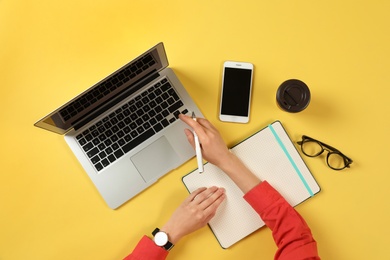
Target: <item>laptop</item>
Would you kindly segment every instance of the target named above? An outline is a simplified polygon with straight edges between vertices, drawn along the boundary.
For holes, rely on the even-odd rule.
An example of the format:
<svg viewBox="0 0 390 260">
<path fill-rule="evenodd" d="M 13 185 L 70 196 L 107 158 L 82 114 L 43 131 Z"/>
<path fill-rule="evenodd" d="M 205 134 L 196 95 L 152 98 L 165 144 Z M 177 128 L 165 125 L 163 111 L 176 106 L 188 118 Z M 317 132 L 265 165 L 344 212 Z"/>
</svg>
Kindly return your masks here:
<svg viewBox="0 0 390 260">
<path fill-rule="evenodd" d="M 197 116 L 203 116 L 201 112 L 183 86 L 172 69 L 168 68 L 168 62 L 163 43 L 160 43 L 119 69 L 67 103 L 37 122 L 35 126 L 63 135 L 66 141 L 108 206 L 113 209 L 117 208 L 150 186 L 167 173 L 181 165 L 195 155 L 193 148 L 189 144 L 183 130 L 187 127 L 178 117 L 179 113 L 188 114 L 194 111 Z"/>
</svg>

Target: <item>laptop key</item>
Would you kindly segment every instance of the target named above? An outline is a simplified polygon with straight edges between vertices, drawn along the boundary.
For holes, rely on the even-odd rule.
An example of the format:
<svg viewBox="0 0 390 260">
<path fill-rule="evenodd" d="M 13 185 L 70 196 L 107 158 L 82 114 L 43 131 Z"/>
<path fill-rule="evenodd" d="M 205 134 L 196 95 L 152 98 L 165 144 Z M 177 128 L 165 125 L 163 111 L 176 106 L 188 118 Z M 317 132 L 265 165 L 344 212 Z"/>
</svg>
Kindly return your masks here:
<svg viewBox="0 0 390 260">
<path fill-rule="evenodd" d="M 169 112 L 172 113 L 177 110 L 184 105 L 183 104 L 181 101 L 179 101 L 177 102 L 168 108 Z"/>
<path fill-rule="evenodd" d="M 130 125 L 130 127 L 133 131 L 137 126 L 138 125 L 134 122 L 133 121 Z"/>
<path fill-rule="evenodd" d="M 100 142 L 101 141 L 97 138 L 96 138 L 92 140 L 92 142 L 96 147 Z"/>
<path fill-rule="evenodd" d="M 99 133 L 103 133 L 105 131 L 105 127 L 103 125 L 99 127 L 98 128 Z"/>
<path fill-rule="evenodd" d="M 159 113 L 156 117 L 157 121 L 161 121 L 163 118 L 164 117 L 160 114 Z"/>
<path fill-rule="evenodd" d="M 157 132 L 161 131 L 163 128 L 163 126 L 159 123 L 157 123 L 157 124 L 153 126 L 153 129 Z"/>
<path fill-rule="evenodd" d="M 176 119 L 179 117 L 180 113 L 179 111 L 176 111 L 173 113 Z"/>
<path fill-rule="evenodd" d="M 94 156 L 91 160 L 92 163 L 95 164 L 100 161 L 100 160 L 99 156 Z"/>
<path fill-rule="evenodd" d="M 125 136 L 124 139 L 127 143 L 128 142 L 132 140 L 132 138 L 129 134 Z"/>
<path fill-rule="evenodd" d="M 79 144 L 82 146 L 86 144 L 88 142 L 83 138 L 82 138 L 78 140 Z"/>
<path fill-rule="evenodd" d="M 119 145 L 116 143 L 115 143 L 110 147 L 114 150 L 115 150 L 119 149 Z"/>
<path fill-rule="evenodd" d="M 86 152 L 93 148 L 94 147 L 92 143 L 90 142 L 84 146 L 83 147 L 84 151 Z"/>
<path fill-rule="evenodd" d="M 138 117 L 136 113 L 134 113 L 130 115 L 130 117 L 133 121 L 137 119 Z"/>
<path fill-rule="evenodd" d="M 91 141 L 93 139 L 92 135 L 88 134 L 85 136 L 85 138 L 87 141 Z"/>
<path fill-rule="evenodd" d="M 162 111 L 162 115 L 165 117 L 168 117 L 169 116 L 169 112 L 167 110 L 163 110 L 165 111 Z"/>
<path fill-rule="evenodd" d="M 100 133 L 99 134 L 98 130 L 94 130 L 92 133 L 93 138 L 94 137 L 97 137 Z"/>
<path fill-rule="evenodd" d="M 104 142 L 104 143 L 106 146 L 110 146 L 112 143 L 113 142 L 109 139 L 106 139 Z"/>
<path fill-rule="evenodd" d="M 142 118 L 138 118 L 136 121 L 136 122 L 138 126 L 143 124 L 143 122 Z"/>
<path fill-rule="evenodd" d="M 106 140 L 107 137 L 103 134 L 102 133 L 99 137 L 99 140 L 103 142 L 105 140 Z"/>
<path fill-rule="evenodd" d="M 116 118 L 112 118 L 110 121 L 112 125 L 116 125 L 114 124 L 118 123 L 118 119 Z"/>
<path fill-rule="evenodd" d="M 144 132 L 144 128 L 141 126 L 140 126 L 136 129 L 139 134 L 143 133 Z"/>
<path fill-rule="evenodd" d="M 168 104 L 171 105 L 176 101 L 171 97 L 170 96 L 167 100 Z"/>
<path fill-rule="evenodd" d="M 131 113 L 132 112 L 135 112 L 137 109 L 138 108 L 134 105 L 133 104 L 130 108 Z"/>
<path fill-rule="evenodd" d="M 146 129 L 150 128 L 152 126 L 147 122 L 143 124 L 143 128 Z"/>
<path fill-rule="evenodd" d="M 117 158 L 119 158 L 124 155 L 123 151 L 119 149 L 120 150 L 115 151 L 114 154 L 116 157 Z"/>
<path fill-rule="evenodd" d="M 138 136 L 138 134 L 136 130 L 133 131 L 129 134 L 134 138 Z"/>
<path fill-rule="evenodd" d="M 127 142 L 123 139 L 119 139 L 121 140 L 118 140 L 118 145 L 121 147 Z"/>
<path fill-rule="evenodd" d="M 164 102 L 161 103 L 161 107 L 164 109 L 168 107 L 168 103 L 164 101 Z"/>
<path fill-rule="evenodd" d="M 162 125 L 165 127 L 166 127 L 170 124 L 169 123 L 167 119 L 165 119 L 161 121 Z"/>
<path fill-rule="evenodd" d="M 173 89 L 169 89 L 171 90 L 168 90 L 168 92 L 176 101 L 179 100 L 179 97 Z"/>
<path fill-rule="evenodd" d="M 105 150 L 106 154 L 110 154 L 113 153 L 113 149 L 110 147 L 109 147 Z"/>
<path fill-rule="evenodd" d="M 106 147 L 104 143 L 100 143 L 98 146 L 98 147 L 100 150 L 104 150 Z"/>
<path fill-rule="evenodd" d="M 154 93 L 156 96 L 160 96 L 162 93 L 161 89 L 156 89 Z M 157 97 L 157 99 L 162 99 L 159 97 Z"/>
<path fill-rule="evenodd" d="M 157 122 L 158 121 L 154 118 L 153 118 L 148 122 L 152 125 L 155 125 Z"/>
<path fill-rule="evenodd" d="M 111 154 L 111 155 L 108 156 L 108 159 L 111 163 L 115 161 L 116 160 L 115 156 Z"/>
<path fill-rule="evenodd" d="M 95 163 L 95 167 L 97 171 L 99 171 L 103 169 L 103 167 L 101 163 L 97 163 L 96 165 Z"/>
<path fill-rule="evenodd" d="M 159 105 L 158 104 L 155 108 L 155 112 L 158 113 L 160 113 L 162 110 L 161 106 Z"/>
<path fill-rule="evenodd" d="M 150 118 L 148 114 L 144 114 L 142 117 L 143 121 L 145 122 L 149 120 Z"/>
<path fill-rule="evenodd" d="M 103 159 L 101 162 L 104 167 L 107 167 L 110 163 L 107 159 Z"/>
<path fill-rule="evenodd" d="M 99 153 L 99 157 L 103 159 L 104 158 L 107 156 L 105 152 L 103 151 Z"/>
<path fill-rule="evenodd" d="M 167 93 L 163 93 L 161 97 L 164 99 L 162 100 L 166 100 L 170 97 L 169 96 Z"/>
<path fill-rule="evenodd" d="M 150 110 L 148 113 L 148 114 L 150 117 L 154 117 L 156 114 L 157 113 L 153 110 Z"/>
<path fill-rule="evenodd" d="M 87 156 L 90 158 L 96 155 L 99 151 L 100 150 L 96 147 L 94 147 L 94 148 L 90 150 L 87 152 Z"/>
<path fill-rule="evenodd" d="M 127 134 L 131 131 L 130 127 L 126 126 L 127 127 L 123 128 L 123 132 Z"/>
<path fill-rule="evenodd" d="M 123 131 L 121 130 L 118 132 L 117 133 L 118 138 L 121 138 L 125 135 Z"/>
<path fill-rule="evenodd" d="M 169 83 L 165 83 L 167 84 L 164 84 L 161 88 L 163 92 L 164 92 L 170 88 L 171 88 L 171 85 Z"/>
</svg>

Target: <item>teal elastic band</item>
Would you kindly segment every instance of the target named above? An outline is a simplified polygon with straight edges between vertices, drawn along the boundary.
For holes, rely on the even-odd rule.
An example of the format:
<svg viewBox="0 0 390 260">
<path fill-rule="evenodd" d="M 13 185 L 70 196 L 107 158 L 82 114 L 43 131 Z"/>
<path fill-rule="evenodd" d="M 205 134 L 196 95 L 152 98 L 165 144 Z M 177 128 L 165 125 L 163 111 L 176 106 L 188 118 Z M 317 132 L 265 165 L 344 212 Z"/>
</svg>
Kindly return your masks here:
<svg viewBox="0 0 390 260">
<path fill-rule="evenodd" d="M 300 178 L 302 182 L 306 188 L 311 197 L 314 195 L 310 187 L 303 176 L 299 169 L 292 158 L 288 151 L 284 145 L 282 141 L 274 129 L 272 125 L 269 125 L 269 127 L 274 136 L 284 152 L 292 165 Z"/>
</svg>

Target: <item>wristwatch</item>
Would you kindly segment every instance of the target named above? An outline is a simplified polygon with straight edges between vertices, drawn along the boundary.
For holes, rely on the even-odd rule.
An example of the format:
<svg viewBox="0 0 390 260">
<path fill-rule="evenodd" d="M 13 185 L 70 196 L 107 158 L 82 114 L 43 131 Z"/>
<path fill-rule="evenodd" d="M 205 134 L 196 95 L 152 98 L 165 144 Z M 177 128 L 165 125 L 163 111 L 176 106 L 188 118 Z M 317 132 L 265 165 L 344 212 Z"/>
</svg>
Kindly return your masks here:
<svg viewBox="0 0 390 260">
<path fill-rule="evenodd" d="M 174 245 L 168 240 L 168 235 L 164 231 L 160 231 L 159 227 L 158 229 L 157 227 L 152 233 L 152 234 L 154 237 L 154 241 L 156 245 L 164 248 L 164 249 L 168 251 L 172 249 Z"/>
</svg>

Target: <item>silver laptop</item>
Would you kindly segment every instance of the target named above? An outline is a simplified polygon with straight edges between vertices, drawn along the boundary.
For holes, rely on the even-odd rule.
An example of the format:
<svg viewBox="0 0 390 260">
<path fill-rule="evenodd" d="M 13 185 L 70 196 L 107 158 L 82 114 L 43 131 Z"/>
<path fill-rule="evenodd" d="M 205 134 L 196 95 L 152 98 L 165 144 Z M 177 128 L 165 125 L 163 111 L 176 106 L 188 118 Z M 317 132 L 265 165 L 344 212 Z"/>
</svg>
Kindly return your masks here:
<svg viewBox="0 0 390 260">
<path fill-rule="evenodd" d="M 195 155 L 183 132 L 186 125 L 177 118 L 180 113 L 186 114 L 194 111 L 197 116 L 202 116 L 202 114 L 174 73 L 169 67 L 163 43 L 159 43 L 155 46 L 53 112 L 37 122 L 35 126 L 63 135 L 66 141 L 109 207 L 115 209 L 151 185 L 168 172 L 184 163 Z"/>
</svg>

